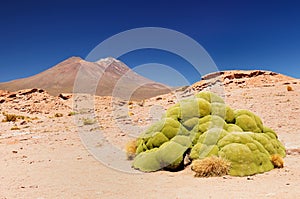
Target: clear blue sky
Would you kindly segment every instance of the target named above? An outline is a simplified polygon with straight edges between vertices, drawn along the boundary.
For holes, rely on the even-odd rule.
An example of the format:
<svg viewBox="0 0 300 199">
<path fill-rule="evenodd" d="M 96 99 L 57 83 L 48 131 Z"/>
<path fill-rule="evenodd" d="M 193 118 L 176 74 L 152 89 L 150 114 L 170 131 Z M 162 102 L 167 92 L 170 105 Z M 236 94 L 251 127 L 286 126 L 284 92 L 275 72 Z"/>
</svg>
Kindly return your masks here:
<svg viewBox="0 0 300 199">
<path fill-rule="evenodd" d="M 109 37 L 122 31 L 134 28 L 151 26 L 168 28 L 184 33 L 199 42 L 211 56 L 220 70 L 239 69 L 266 69 L 300 78 L 300 4 L 296 1 L 233 1 L 229 0 L 219 1 L 163 1 L 117 1 L 109 0 L 91 1 L 87 0 L 81 1 L 74 0 L 70 1 L 55 1 L 12 0 L 0 3 L 0 82 L 33 75 L 51 67 L 71 56 L 79 56 L 83 58 L 98 44 Z M 120 58 L 131 67 L 148 63 L 155 62 L 171 66 L 176 70 L 186 72 L 185 75 L 190 83 L 197 81 L 199 77 L 193 75 L 193 71 L 184 71 L 185 61 L 171 54 L 157 50 L 148 50 L 141 52 L 134 52 Z"/>
</svg>

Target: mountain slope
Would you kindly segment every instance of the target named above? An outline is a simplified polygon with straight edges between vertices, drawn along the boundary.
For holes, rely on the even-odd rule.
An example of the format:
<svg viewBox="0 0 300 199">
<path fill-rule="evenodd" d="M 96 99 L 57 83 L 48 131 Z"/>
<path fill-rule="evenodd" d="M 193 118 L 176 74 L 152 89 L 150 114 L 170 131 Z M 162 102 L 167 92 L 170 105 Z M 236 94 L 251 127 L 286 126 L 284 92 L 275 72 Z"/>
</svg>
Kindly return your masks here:
<svg viewBox="0 0 300 199">
<path fill-rule="evenodd" d="M 96 62 L 89 62 L 77 57 L 72 57 L 45 71 L 33 76 L 26 78 L 10 81 L 11 82 L 0 83 L 0 90 L 16 91 L 21 89 L 38 88 L 44 89 L 52 95 L 57 95 L 61 93 L 72 93 L 73 91 L 78 92 L 90 93 L 102 96 L 107 96 L 128 97 L 129 94 L 131 98 L 138 99 L 143 99 L 170 92 L 171 88 L 162 84 L 150 80 L 139 75 L 134 72 L 123 63 L 113 58 L 108 58 L 102 59 Z M 97 89 L 92 89 L 91 81 Z M 74 90 L 74 84 L 75 83 L 76 87 Z"/>
</svg>

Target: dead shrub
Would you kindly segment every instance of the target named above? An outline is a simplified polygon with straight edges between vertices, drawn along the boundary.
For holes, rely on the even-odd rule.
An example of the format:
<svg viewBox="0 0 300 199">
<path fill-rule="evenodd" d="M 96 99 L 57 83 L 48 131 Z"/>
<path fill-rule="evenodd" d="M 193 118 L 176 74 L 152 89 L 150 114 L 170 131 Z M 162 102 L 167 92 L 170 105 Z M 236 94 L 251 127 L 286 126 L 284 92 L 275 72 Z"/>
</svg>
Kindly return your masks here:
<svg viewBox="0 0 300 199">
<path fill-rule="evenodd" d="M 132 140 L 128 142 L 125 147 L 127 158 L 129 160 L 135 159 L 134 158 L 136 153 L 137 145 L 136 140 Z"/>
<path fill-rule="evenodd" d="M 278 154 L 273 154 L 271 157 L 271 161 L 275 168 L 283 168 L 284 164 L 283 158 Z"/>
<path fill-rule="evenodd" d="M 192 163 L 191 169 L 195 172 L 195 177 L 210 177 L 223 176 L 228 174 L 230 169 L 230 163 L 226 160 L 222 158 L 214 156 L 210 156 L 212 157 L 206 157 L 208 158 L 194 160 Z"/>
</svg>

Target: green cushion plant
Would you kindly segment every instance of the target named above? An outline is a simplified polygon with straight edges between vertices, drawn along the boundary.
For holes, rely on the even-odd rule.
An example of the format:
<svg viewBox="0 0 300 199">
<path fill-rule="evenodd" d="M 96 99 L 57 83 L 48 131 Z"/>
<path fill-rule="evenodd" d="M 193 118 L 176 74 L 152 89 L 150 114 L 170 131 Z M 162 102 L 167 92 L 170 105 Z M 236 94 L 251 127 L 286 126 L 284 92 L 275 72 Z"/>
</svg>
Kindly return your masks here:
<svg viewBox="0 0 300 199">
<path fill-rule="evenodd" d="M 285 148 L 279 140 L 276 134 L 271 128 L 264 126 L 262 120 L 256 115 L 250 111 L 246 110 L 234 110 L 225 104 L 224 100 L 216 94 L 209 92 L 200 92 L 191 98 L 183 100 L 168 109 L 162 119 L 152 125 L 138 137 L 134 143 L 136 148 L 136 155 L 133 161 L 133 167 L 142 171 L 149 172 L 163 169 L 170 170 L 175 170 L 182 169 L 185 156 L 187 155 L 192 161 L 197 160 L 202 160 L 211 157 L 218 157 L 225 161 L 230 165 L 228 174 L 235 176 L 246 176 L 269 171 L 274 168 L 274 156 L 277 160 L 285 156 Z M 215 159 L 219 161 L 219 159 L 213 158 L 208 161 L 210 162 Z M 205 173 L 198 176 L 206 175 Z M 201 164 L 201 168 L 205 164 Z"/>
</svg>

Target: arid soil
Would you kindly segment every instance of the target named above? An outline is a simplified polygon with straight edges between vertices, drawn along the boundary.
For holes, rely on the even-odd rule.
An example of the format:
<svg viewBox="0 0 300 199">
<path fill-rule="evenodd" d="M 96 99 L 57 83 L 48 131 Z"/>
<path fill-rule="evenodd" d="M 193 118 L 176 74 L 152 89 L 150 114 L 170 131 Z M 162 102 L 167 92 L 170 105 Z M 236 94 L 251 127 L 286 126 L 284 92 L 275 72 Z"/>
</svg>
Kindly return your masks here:
<svg viewBox="0 0 300 199">
<path fill-rule="evenodd" d="M 0 198 L 129 198 L 274 198 L 298 198 L 300 193 L 300 80 L 269 72 L 241 71 L 231 71 L 216 77 L 210 76 L 188 88 L 180 89 L 175 92 L 141 101 L 126 101 L 109 97 L 78 96 L 65 94 L 59 97 L 50 96 L 45 90 L 31 89 L 13 93 L 0 92 L 0 112 L 25 116 L 13 122 L 1 122 L 0 135 Z M 126 142 L 136 136 L 151 123 L 159 119 L 165 110 L 179 100 L 203 89 L 210 90 L 216 89 L 224 98 L 227 104 L 236 109 L 242 108 L 251 110 L 263 119 L 264 124 L 274 129 L 286 147 L 287 151 L 284 168 L 252 176 L 240 177 L 229 176 L 209 178 L 195 178 L 193 173 L 189 167 L 179 172 L 162 171 L 150 173 L 137 172 L 130 168 L 131 162 L 126 160 L 126 154 L 123 150 Z M 118 164 L 125 164 L 126 169 L 122 171 L 115 165 L 87 150 L 84 136 L 101 133 L 105 142 L 121 151 L 122 155 L 118 160 Z M 103 140 L 94 140 L 96 149 L 103 146 Z M 107 153 L 113 162 L 115 154 Z M 0 121 L 6 117 L 1 113 Z M 288 85 L 292 90 L 288 91 Z"/>
</svg>

